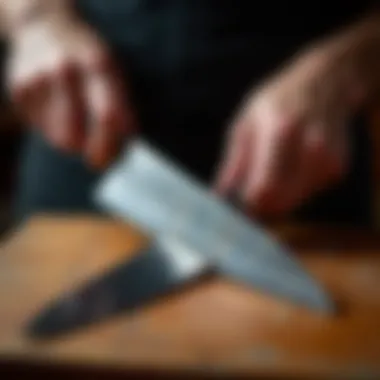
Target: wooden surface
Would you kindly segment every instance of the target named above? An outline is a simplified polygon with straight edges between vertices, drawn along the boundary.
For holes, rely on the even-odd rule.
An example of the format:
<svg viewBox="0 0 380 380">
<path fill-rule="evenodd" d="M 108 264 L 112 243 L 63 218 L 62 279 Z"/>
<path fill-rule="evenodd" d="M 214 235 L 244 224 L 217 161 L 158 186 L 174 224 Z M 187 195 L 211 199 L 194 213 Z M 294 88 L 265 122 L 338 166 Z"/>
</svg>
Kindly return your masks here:
<svg viewBox="0 0 380 380">
<path fill-rule="evenodd" d="M 192 370 L 198 373 L 237 375 L 242 374 L 289 376 L 304 378 L 311 376 L 351 379 L 380 379 L 380 239 L 366 232 L 349 230 L 341 231 L 328 228 L 283 228 L 278 231 L 279 236 L 288 241 L 309 269 L 330 290 L 340 307 L 340 313 L 331 317 L 318 315 L 218 278 L 208 280 L 182 292 L 147 306 L 131 314 L 127 313 L 101 324 L 54 341 L 46 342 L 32 342 L 23 335 L 23 327 L 38 310 L 48 301 L 130 255 L 138 247 L 146 243 L 145 239 L 135 231 L 119 223 L 103 220 L 59 218 L 40 218 L 34 220 L 12 235 L 3 245 L 0 256 L 0 360 L 11 359 L 22 362 L 49 363 L 53 365 L 77 365 L 93 368 L 116 368 L 123 371 L 142 368 L 158 370 Z"/>
</svg>

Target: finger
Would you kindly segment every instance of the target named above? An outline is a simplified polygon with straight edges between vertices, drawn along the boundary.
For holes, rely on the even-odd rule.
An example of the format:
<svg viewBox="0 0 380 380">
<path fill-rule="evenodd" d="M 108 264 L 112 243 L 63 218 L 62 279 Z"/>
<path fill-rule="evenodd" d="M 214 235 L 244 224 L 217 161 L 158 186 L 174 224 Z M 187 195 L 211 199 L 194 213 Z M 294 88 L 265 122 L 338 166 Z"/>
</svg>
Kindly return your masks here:
<svg viewBox="0 0 380 380">
<path fill-rule="evenodd" d="M 33 93 L 33 100 L 31 100 L 31 109 L 35 110 L 34 116 L 30 111 L 33 123 L 38 129 L 42 130 L 44 129 L 46 112 L 52 92 L 52 84 L 47 75 L 40 79 L 39 83 L 37 84 Z"/>
<path fill-rule="evenodd" d="M 242 178 L 243 173 L 245 169 L 245 164 L 248 157 L 249 147 L 253 139 L 252 135 L 255 131 L 249 129 L 246 123 L 241 123 L 236 125 L 229 137 L 227 142 L 227 146 L 220 169 L 218 171 L 215 188 L 218 193 L 225 195 L 232 191 L 234 187 L 237 187 Z"/>
<path fill-rule="evenodd" d="M 281 191 L 293 180 L 295 160 L 296 159 L 295 150 L 299 136 L 299 126 L 295 123 L 287 123 L 275 128 L 271 126 L 268 128 L 263 128 L 258 132 L 256 150 L 254 156 L 251 160 L 253 164 L 246 179 L 244 192 L 245 196 L 245 201 L 254 209 L 256 213 L 272 213 L 278 206 L 279 199 L 281 199 Z"/>
<path fill-rule="evenodd" d="M 29 90 L 26 95 L 24 101 L 26 113 L 29 119 L 33 124 L 36 128 L 42 128 L 43 120 L 43 116 L 47 100 L 49 96 L 51 85 L 49 79 L 46 75 L 42 74 L 35 77 L 33 81 L 29 88 Z"/>
<path fill-rule="evenodd" d="M 331 161 L 330 170 L 330 177 L 332 181 L 340 180 L 348 171 L 350 155 L 349 132 L 348 123 L 350 110 L 342 106 L 336 108 L 336 113 L 332 119 L 331 124 L 332 128 L 329 129 L 332 131 L 329 135 L 328 146 L 328 152 L 330 152 Z"/>
<path fill-rule="evenodd" d="M 100 168 L 107 164 L 111 158 L 115 156 L 120 145 L 122 137 L 122 126 L 124 122 L 122 103 L 113 86 L 113 82 L 108 79 L 105 75 L 92 75 L 87 78 L 86 87 L 86 95 L 88 107 L 90 114 L 90 123 L 88 133 L 86 139 L 85 155 L 90 163 L 94 166 Z"/>
<path fill-rule="evenodd" d="M 320 158 L 320 162 L 319 169 L 316 173 L 314 183 L 315 191 L 318 192 L 338 181 L 344 175 L 348 168 L 349 154 L 349 149 L 348 136 L 346 122 L 348 119 L 348 110 L 344 107 L 340 107 L 337 103 L 333 111 L 331 108 L 330 111 L 325 113 L 318 123 L 314 124 L 315 129 L 323 132 L 324 136 L 324 154 Z"/>
<path fill-rule="evenodd" d="M 109 70 L 108 78 L 110 85 L 114 90 L 113 90 L 116 106 L 118 109 L 118 118 L 119 122 L 116 126 L 119 130 L 122 135 L 129 136 L 135 133 L 138 128 L 138 124 L 134 107 L 133 106 L 133 102 L 130 96 L 130 93 L 127 88 L 126 80 L 123 76 L 119 68 L 114 65 L 111 70 Z"/>
<path fill-rule="evenodd" d="M 22 116 L 35 127 L 41 127 L 43 111 L 44 111 L 45 102 L 49 95 L 50 85 L 48 78 L 45 74 L 42 73 L 29 78 L 22 79 L 15 83 L 11 95 L 12 101 L 20 112 Z"/>
<path fill-rule="evenodd" d="M 349 166 L 350 154 L 350 149 L 347 130 L 344 128 L 337 130 L 335 134 L 331 136 L 327 143 L 326 150 L 325 181 L 320 184 L 325 187 L 333 185 L 339 181 L 347 174 Z"/>
<path fill-rule="evenodd" d="M 284 198 L 286 201 L 284 202 L 282 212 L 287 212 L 299 206 L 308 198 L 324 190 L 329 186 L 336 182 L 344 174 L 348 161 L 348 152 L 346 140 L 343 136 L 340 136 L 337 128 L 335 134 L 326 135 L 326 129 L 321 126 L 326 124 L 319 123 L 306 130 L 299 159 L 299 166 L 294 184 L 288 193 Z M 333 135 L 335 140 L 330 140 Z"/>
<path fill-rule="evenodd" d="M 68 151 L 73 152 L 79 151 L 82 147 L 84 142 L 85 122 L 85 105 L 82 88 L 82 82 L 78 68 L 73 64 L 66 64 L 57 68 L 54 78 L 54 96 L 51 102 L 48 130 L 47 132 L 54 144 Z"/>
<path fill-rule="evenodd" d="M 317 130 L 322 130 L 325 137 L 324 155 L 320 157 L 319 170 L 316 171 L 313 187 L 315 192 L 319 192 L 325 189 L 341 178 L 347 168 L 349 152 L 349 145 L 347 139 L 347 129 L 346 125 L 352 110 L 347 107 L 347 96 L 350 96 L 342 86 L 333 86 L 327 94 L 321 100 L 320 98 L 313 111 L 314 127 Z"/>
<path fill-rule="evenodd" d="M 326 137 L 322 128 L 315 126 L 304 129 L 306 130 L 298 150 L 298 156 L 295 162 L 295 169 L 293 179 L 284 190 L 282 199 L 278 206 L 278 213 L 283 214 L 290 212 L 301 204 L 318 189 L 322 187 L 326 177 L 326 168 L 325 164 L 326 160 Z"/>
<path fill-rule="evenodd" d="M 83 55 L 83 66 L 90 76 L 97 76 L 106 78 L 107 84 L 110 90 L 111 99 L 117 112 L 117 117 L 118 123 L 114 125 L 116 129 L 123 134 L 128 135 L 133 134 L 137 129 L 137 121 L 131 98 L 127 89 L 126 80 L 120 69 L 115 63 L 110 54 L 105 51 L 99 51 Z"/>
</svg>

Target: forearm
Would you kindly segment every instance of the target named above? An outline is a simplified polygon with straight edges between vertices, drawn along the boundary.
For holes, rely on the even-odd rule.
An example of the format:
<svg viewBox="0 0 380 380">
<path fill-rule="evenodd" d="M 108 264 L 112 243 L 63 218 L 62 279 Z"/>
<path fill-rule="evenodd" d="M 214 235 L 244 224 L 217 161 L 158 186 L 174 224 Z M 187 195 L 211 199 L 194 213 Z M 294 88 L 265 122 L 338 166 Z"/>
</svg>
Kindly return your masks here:
<svg viewBox="0 0 380 380">
<path fill-rule="evenodd" d="M 0 0 L 0 21 L 1 23 L 0 32 L 4 38 L 10 38 L 26 26 L 38 20 L 49 20 L 51 21 L 57 18 L 68 17 L 73 17 L 73 8 L 72 6 L 73 0 Z"/>
</svg>

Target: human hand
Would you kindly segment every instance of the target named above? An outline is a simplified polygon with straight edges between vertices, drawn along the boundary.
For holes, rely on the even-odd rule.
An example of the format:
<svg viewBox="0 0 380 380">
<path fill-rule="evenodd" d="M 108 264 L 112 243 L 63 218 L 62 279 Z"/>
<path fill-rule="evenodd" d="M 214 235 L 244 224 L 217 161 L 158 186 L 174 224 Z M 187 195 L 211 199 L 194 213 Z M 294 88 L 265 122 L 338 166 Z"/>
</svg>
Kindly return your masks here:
<svg viewBox="0 0 380 380">
<path fill-rule="evenodd" d="M 11 49 L 7 67 L 7 81 L 10 94 L 17 110 L 25 117 L 27 122 L 40 129 L 50 143 L 62 149 L 83 154 L 89 163 L 97 167 L 105 165 L 116 153 L 123 136 L 134 129 L 134 118 L 126 93 L 122 87 L 122 80 L 103 42 L 85 25 L 79 21 L 66 17 L 36 20 L 14 33 L 10 41 Z"/>
<path fill-rule="evenodd" d="M 350 65 L 335 59 L 334 52 L 328 47 L 320 46 L 301 55 L 249 96 L 229 131 L 224 155 L 217 178 L 216 188 L 223 195 L 231 194 L 240 195 L 246 206 L 256 214 L 262 216 L 271 216 L 290 212 L 308 198 L 342 178 L 346 172 L 349 162 L 349 149 L 347 129 L 348 120 L 361 100 L 362 91 Z"/>
</svg>

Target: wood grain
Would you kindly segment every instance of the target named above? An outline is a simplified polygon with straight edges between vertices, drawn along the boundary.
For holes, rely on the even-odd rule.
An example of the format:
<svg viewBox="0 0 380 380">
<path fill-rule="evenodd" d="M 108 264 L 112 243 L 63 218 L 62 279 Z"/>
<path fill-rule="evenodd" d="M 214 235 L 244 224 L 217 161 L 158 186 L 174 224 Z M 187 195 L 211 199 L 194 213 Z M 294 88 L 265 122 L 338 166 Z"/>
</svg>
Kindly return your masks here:
<svg viewBox="0 0 380 380">
<path fill-rule="evenodd" d="M 200 373 L 228 374 L 234 377 L 242 374 L 305 378 L 311 376 L 341 378 L 380 378 L 380 242 L 378 237 L 365 231 L 310 227 L 279 227 L 276 233 L 290 244 L 309 270 L 327 287 L 340 306 L 339 313 L 333 317 L 318 315 L 219 278 L 211 279 L 132 313 L 127 313 L 101 324 L 66 336 L 57 341 L 33 342 L 23 334 L 23 328 L 33 315 L 50 300 L 131 255 L 147 242 L 147 238 L 127 226 L 113 221 L 88 218 L 75 219 L 66 217 L 55 218 L 41 217 L 33 220 L 12 234 L 2 247 L 0 257 L 0 360 L 10 359 L 57 365 L 67 364 L 97 368 L 107 367 L 127 371 L 141 368 L 159 371 L 191 370 Z"/>
</svg>

